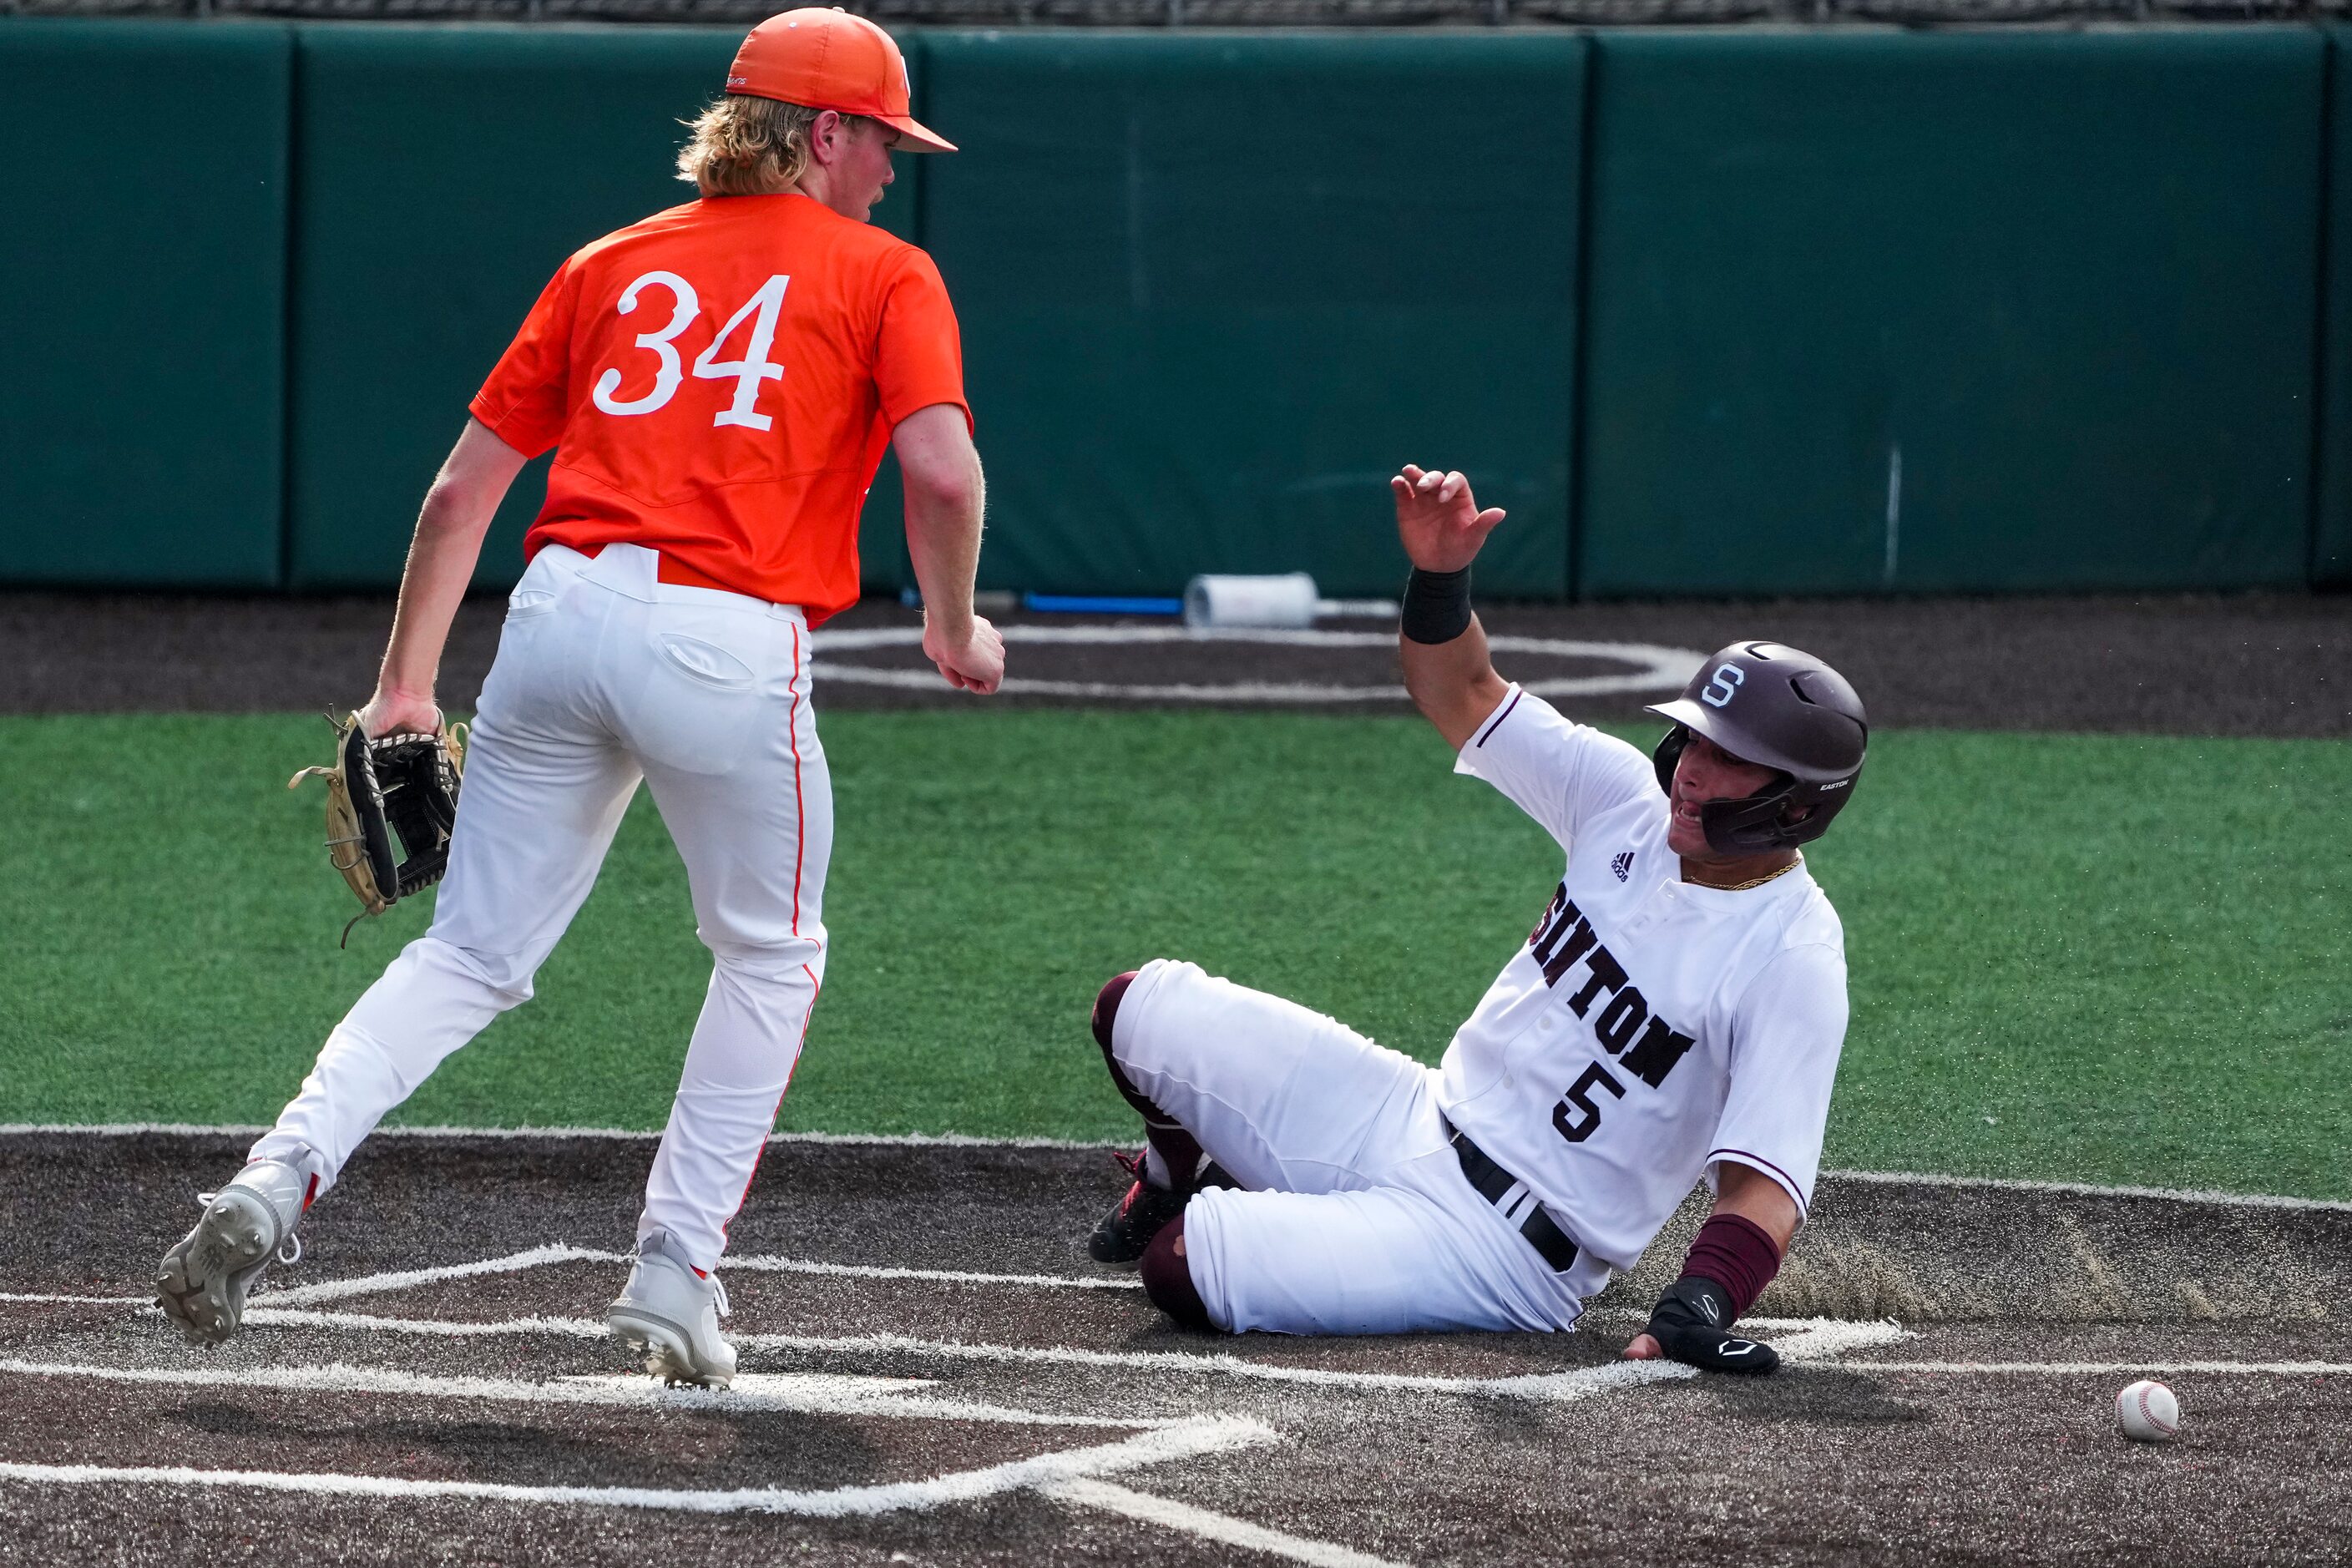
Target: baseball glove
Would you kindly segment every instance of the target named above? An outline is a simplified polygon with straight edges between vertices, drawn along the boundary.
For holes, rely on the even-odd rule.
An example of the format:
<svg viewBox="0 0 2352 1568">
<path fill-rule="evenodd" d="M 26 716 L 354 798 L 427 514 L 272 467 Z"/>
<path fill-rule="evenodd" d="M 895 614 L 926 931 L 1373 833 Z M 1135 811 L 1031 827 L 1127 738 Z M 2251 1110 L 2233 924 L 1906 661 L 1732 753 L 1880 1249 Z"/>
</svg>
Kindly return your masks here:
<svg viewBox="0 0 2352 1568">
<path fill-rule="evenodd" d="M 314 775 L 328 783 L 326 847 L 331 862 L 363 907 L 343 929 L 342 944 L 356 923 L 437 882 L 446 870 L 463 770 L 465 725 L 452 723 L 440 736 L 404 731 L 372 740 L 363 735 L 356 711 L 338 725 L 336 760 L 331 766 L 304 768 L 289 780 L 289 790 Z"/>
</svg>

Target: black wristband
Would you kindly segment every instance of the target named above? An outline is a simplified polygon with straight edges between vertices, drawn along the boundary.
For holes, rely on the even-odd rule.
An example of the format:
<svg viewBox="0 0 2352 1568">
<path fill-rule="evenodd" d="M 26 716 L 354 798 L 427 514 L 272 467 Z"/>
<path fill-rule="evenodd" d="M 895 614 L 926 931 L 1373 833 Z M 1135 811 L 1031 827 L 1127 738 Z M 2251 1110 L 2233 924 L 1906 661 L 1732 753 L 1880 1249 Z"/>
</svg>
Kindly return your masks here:
<svg viewBox="0 0 2352 1568">
<path fill-rule="evenodd" d="M 1410 574 L 1402 602 L 1401 632 L 1406 639 L 1433 646 L 1454 640 L 1467 630 L 1472 616 L 1470 602 L 1470 567 L 1449 573 L 1429 573 L 1415 567 Z"/>
</svg>

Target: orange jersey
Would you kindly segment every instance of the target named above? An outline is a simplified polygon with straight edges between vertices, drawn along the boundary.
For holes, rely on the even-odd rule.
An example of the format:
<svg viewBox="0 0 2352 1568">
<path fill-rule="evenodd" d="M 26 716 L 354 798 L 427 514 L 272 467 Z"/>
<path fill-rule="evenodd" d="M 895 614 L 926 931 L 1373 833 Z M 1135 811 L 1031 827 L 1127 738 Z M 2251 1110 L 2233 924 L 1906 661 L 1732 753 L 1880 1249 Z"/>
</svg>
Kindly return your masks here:
<svg viewBox="0 0 2352 1568">
<path fill-rule="evenodd" d="M 701 584 L 804 608 L 813 626 L 858 599 L 856 534 L 862 503 L 896 424 L 925 405 L 964 403 L 959 329 L 938 269 L 924 251 L 797 194 L 702 199 L 666 211 L 590 244 L 565 261 L 469 407 L 500 438 L 528 457 L 556 447 L 545 502 L 525 540 L 526 558 L 551 542 L 593 553 L 608 542 L 631 542 L 659 552 L 665 580 Z"/>
</svg>

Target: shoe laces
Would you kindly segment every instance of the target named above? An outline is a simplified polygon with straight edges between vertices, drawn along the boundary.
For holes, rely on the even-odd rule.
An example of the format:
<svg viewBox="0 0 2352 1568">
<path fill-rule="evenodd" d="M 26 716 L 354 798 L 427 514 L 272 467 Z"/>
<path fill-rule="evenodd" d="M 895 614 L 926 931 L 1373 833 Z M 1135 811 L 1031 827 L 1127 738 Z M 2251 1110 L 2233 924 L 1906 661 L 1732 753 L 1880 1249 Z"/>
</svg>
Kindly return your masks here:
<svg viewBox="0 0 2352 1568">
<path fill-rule="evenodd" d="M 722 1319 L 731 1316 L 731 1308 L 725 1287 L 715 1268 L 706 1271 L 694 1266 L 669 1233 L 657 1230 L 639 1237 L 636 1251 L 641 1264 L 646 1258 L 657 1256 L 711 1289 L 716 1314 Z"/>
<path fill-rule="evenodd" d="M 1146 1193 L 1153 1188 L 1147 1171 L 1148 1151 L 1139 1151 L 1131 1155 L 1116 1152 L 1111 1156 L 1115 1163 L 1132 1178 L 1131 1184 L 1123 1196 L 1118 1211 L 1122 1219 L 1130 1213 Z"/>
</svg>

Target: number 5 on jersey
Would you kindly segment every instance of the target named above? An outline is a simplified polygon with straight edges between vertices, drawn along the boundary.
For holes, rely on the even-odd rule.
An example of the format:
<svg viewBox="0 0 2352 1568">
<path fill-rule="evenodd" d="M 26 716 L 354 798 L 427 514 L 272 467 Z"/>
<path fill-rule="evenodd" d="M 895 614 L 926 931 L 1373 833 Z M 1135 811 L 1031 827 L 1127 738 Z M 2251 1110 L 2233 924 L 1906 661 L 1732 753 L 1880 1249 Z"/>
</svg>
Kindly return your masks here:
<svg viewBox="0 0 2352 1568">
<path fill-rule="evenodd" d="M 698 379 L 736 381 L 732 401 L 712 417 L 712 426 L 740 426 L 764 431 L 772 428 L 772 418 L 754 409 L 763 382 L 782 378 L 784 367 L 768 359 L 790 277 L 774 274 L 729 318 L 692 364 L 692 374 Z M 625 416 L 653 413 L 670 403 L 686 376 L 675 342 L 700 314 L 700 300 L 692 284 L 676 273 L 655 269 L 634 279 L 616 301 L 618 313 L 628 316 L 637 310 L 643 290 L 656 286 L 669 294 L 674 305 L 667 323 L 657 331 L 636 335 L 634 346 L 656 355 L 653 385 L 646 395 L 631 400 L 616 397 L 625 376 L 620 367 L 604 368 L 593 385 L 593 405 L 604 413 Z M 724 362 L 715 357 L 748 319 L 750 325 L 742 358 Z"/>
<path fill-rule="evenodd" d="M 1553 1110 L 1554 1128 L 1570 1142 L 1582 1142 L 1599 1127 L 1602 1115 L 1600 1107 L 1590 1096 L 1595 1087 L 1603 1089 L 1618 1099 L 1622 1099 L 1626 1090 L 1599 1062 L 1591 1063 Z M 1570 1107 L 1574 1106 L 1576 1114 L 1571 1118 Z"/>
</svg>

